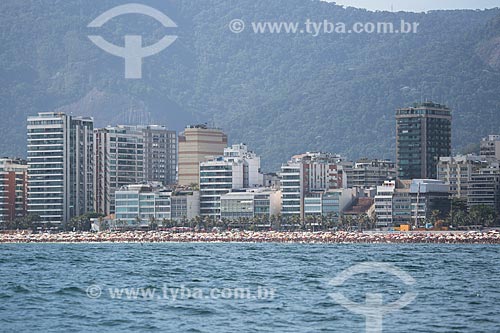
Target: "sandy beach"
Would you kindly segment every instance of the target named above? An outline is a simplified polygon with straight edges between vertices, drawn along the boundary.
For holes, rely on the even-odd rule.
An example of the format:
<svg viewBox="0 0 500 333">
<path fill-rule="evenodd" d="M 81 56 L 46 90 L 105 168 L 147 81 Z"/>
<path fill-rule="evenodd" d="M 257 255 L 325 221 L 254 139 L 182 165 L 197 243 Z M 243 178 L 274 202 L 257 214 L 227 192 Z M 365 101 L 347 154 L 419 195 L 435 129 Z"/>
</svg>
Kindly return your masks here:
<svg viewBox="0 0 500 333">
<path fill-rule="evenodd" d="M 208 232 L 187 232 L 177 233 L 166 231 L 128 231 L 124 232 L 99 232 L 95 233 L 85 232 L 41 233 L 17 232 L 0 234 L 0 243 L 128 243 L 160 243 L 167 242 L 220 243 L 233 242 L 256 243 L 372 243 L 432 243 L 455 244 L 500 244 L 500 235 L 499 231 L 477 232 L 413 232 L 387 233 L 331 232 L 277 232 L 273 231 L 259 232 L 244 231 Z"/>
</svg>

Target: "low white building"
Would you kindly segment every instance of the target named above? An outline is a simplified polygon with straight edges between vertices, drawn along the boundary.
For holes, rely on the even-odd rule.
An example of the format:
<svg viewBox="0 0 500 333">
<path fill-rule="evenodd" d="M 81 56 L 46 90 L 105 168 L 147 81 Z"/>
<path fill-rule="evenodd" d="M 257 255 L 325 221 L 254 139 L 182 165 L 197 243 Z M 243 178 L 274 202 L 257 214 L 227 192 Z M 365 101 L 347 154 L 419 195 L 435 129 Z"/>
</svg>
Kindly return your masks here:
<svg viewBox="0 0 500 333">
<path fill-rule="evenodd" d="M 115 215 L 117 223 L 123 223 L 128 226 L 139 227 L 148 226 L 152 220 L 160 221 L 164 219 L 169 221 L 171 217 L 170 210 L 170 192 L 158 191 L 153 191 L 151 186 L 138 184 L 125 186 L 115 192 Z"/>
<path fill-rule="evenodd" d="M 221 196 L 221 218 L 231 219 L 259 217 L 268 218 L 279 215 L 281 208 L 281 195 L 280 191 L 266 188 L 261 188 L 242 191 L 231 192 Z"/>
<path fill-rule="evenodd" d="M 162 188 L 156 188 L 150 185 L 137 184 L 125 186 L 115 192 L 116 209 L 115 218 L 116 223 L 131 227 L 145 227 L 154 221 L 159 224 L 168 220 L 189 220 L 199 215 L 199 191 L 183 191 L 175 192 Z"/>
</svg>

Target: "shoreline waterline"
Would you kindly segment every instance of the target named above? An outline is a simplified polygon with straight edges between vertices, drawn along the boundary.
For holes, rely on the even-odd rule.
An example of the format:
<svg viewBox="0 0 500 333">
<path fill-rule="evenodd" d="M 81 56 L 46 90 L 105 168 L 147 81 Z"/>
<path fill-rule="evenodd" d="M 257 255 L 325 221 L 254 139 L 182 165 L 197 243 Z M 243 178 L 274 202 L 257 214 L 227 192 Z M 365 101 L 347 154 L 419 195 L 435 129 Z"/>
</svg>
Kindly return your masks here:
<svg viewBox="0 0 500 333">
<path fill-rule="evenodd" d="M 269 231 L 255 231 L 195 232 L 145 231 L 124 231 L 122 232 L 76 232 L 42 233 L 17 232 L 0 234 L 0 244 L 17 243 L 104 243 L 110 244 L 115 243 L 291 243 L 314 244 L 352 244 L 356 243 L 367 244 L 396 244 L 419 243 L 457 244 L 500 244 L 500 232 L 496 231 L 480 232 L 475 231 L 471 232 L 346 232 L 342 231 L 330 232 L 289 231 L 285 232 Z"/>
</svg>

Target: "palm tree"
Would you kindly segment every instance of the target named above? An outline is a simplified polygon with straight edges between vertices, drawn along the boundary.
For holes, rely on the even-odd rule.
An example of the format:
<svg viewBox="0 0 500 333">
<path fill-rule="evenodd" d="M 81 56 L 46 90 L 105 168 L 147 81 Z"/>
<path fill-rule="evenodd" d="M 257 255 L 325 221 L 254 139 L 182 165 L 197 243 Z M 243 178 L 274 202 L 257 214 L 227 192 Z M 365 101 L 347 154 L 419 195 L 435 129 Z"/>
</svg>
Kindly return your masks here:
<svg viewBox="0 0 500 333">
<path fill-rule="evenodd" d="M 136 228 L 140 227 L 141 223 L 142 223 L 142 219 L 138 216 L 137 215 L 134 222 L 134 226 L 132 227 Z"/>
<path fill-rule="evenodd" d="M 369 214 L 363 213 L 362 214 L 358 216 L 358 221 L 359 225 L 358 230 L 363 231 L 361 230 L 367 229 L 369 228 L 370 220 L 370 219 L 368 215 Z"/>
<path fill-rule="evenodd" d="M 470 210 L 469 216 L 471 221 L 473 225 L 489 226 L 494 224 L 497 218 L 497 214 L 494 208 L 486 205 L 481 205 L 477 206 L 473 206 Z"/>
<path fill-rule="evenodd" d="M 148 225 L 150 230 L 155 230 L 159 227 L 158 226 L 157 220 L 155 216 L 151 216 L 149 220 L 149 221 Z"/>
</svg>

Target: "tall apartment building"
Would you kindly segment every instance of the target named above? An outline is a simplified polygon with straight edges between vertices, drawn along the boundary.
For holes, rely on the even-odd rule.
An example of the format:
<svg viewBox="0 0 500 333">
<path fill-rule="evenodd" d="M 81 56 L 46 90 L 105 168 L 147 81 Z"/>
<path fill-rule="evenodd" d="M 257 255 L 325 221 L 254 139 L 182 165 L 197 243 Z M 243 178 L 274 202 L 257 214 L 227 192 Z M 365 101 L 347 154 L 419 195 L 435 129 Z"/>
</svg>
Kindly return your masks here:
<svg viewBox="0 0 500 333">
<path fill-rule="evenodd" d="M 391 181 L 387 180 L 381 185 L 377 187 L 377 193 L 375 197 L 375 212 L 377 219 L 377 226 L 382 227 L 387 227 L 393 225 L 393 198 L 396 192 L 396 181 Z M 408 205 L 408 212 L 410 208 L 410 205 Z"/>
<path fill-rule="evenodd" d="M 302 216 L 303 212 L 303 199 L 305 195 L 304 178 L 304 173 L 305 171 L 303 165 L 300 160 L 296 160 L 292 159 L 292 160 L 281 166 L 280 179 L 280 189 L 282 192 L 282 197 L 281 214 L 284 216 L 291 216 L 293 215 Z"/>
<path fill-rule="evenodd" d="M 142 128 L 135 126 L 121 126 L 101 128 L 94 131 L 94 157 L 95 161 L 94 174 L 94 208 L 96 212 L 108 215 L 115 212 L 114 194 L 116 190 L 126 185 L 142 183 L 145 179 L 144 172 L 144 137 Z"/>
<path fill-rule="evenodd" d="M 490 135 L 487 137 L 482 139 L 480 143 L 480 156 L 485 159 L 497 161 L 500 160 L 500 135 Z"/>
<path fill-rule="evenodd" d="M 0 158 L 0 230 L 4 227 L 6 222 L 12 221 L 25 215 L 27 211 L 27 169 L 28 167 L 26 161 L 20 159 Z"/>
<path fill-rule="evenodd" d="M 28 213 L 39 215 L 42 222 L 49 222 L 57 224 L 65 223 L 73 217 L 92 211 L 93 193 L 92 189 L 93 145 L 93 118 L 75 117 L 63 113 L 45 112 L 28 118 L 27 131 L 28 135 Z"/>
<path fill-rule="evenodd" d="M 487 163 L 478 156 L 472 155 L 461 155 L 453 157 L 440 157 L 438 165 L 438 172 L 437 179 L 441 180 L 450 185 L 450 194 L 456 198 L 467 198 L 468 194 L 469 184 L 474 173 L 481 168 L 486 166 Z"/>
<path fill-rule="evenodd" d="M 376 186 L 382 185 L 384 181 L 396 178 L 396 174 L 395 163 L 387 160 L 360 160 L 354 164 L 354 168 L 345 168 L 345 175 L 347 179 L 347 188 L 351 188 L 355 187 L 362 188 L 376 188 Z"/>
<path fill-rule="evenodd" d="M 172 130 L 168 130 L 166 127 L 157 125 L 149 125 L 147 126 L 139 126 L 138 128 L 142 129 L 144 150 L 144 176 L 146 181 L 155 182 L 160 182 L 166 185 L 172 185 L 176 183 L 177 179 L 177 139 L 176 132 Z"/>
<path fill-rule="evenodd" d="M 397 165 L 398 177 L 401 179 L 424 179 L 428 178 L 435 179 L 437 176 L 437 165 L 440 157 L 451 156 L 451 110 L 443 105 L 430 102 L 423 102 L 425 103 L 416 104 L 412 107 L 398 109 L 396 112 L 396 140 Z"/>
<path fill-rule="evenodd" d="M 325 191 L 329 189 L 336 189 L 345 187 L 344 168 L 346 164 L 341 156 L 328 153 L 307 153 L 299 155 L 293 156 L 291 160 L 282 165 L 280 176 L 280 188 L 282 191 L 282 215 L 288 216 L 293 215 L 304 217 L 304 198 L 309 193 L 317 191 Z"/>
<path fill-rule="evenodd" d="M 178 181 L 179 185 L 187 186 L 191 184 L 199 184 L 199 170 L 200 162 L 206 161 L 212 157 L 221 156 L 226 148 L 228 140 L 226 135 L 220 129 L 210 128 L 206 125 L 193 125 L 188 127 L 179 135 L 178 170 Z"/>
</svg>

